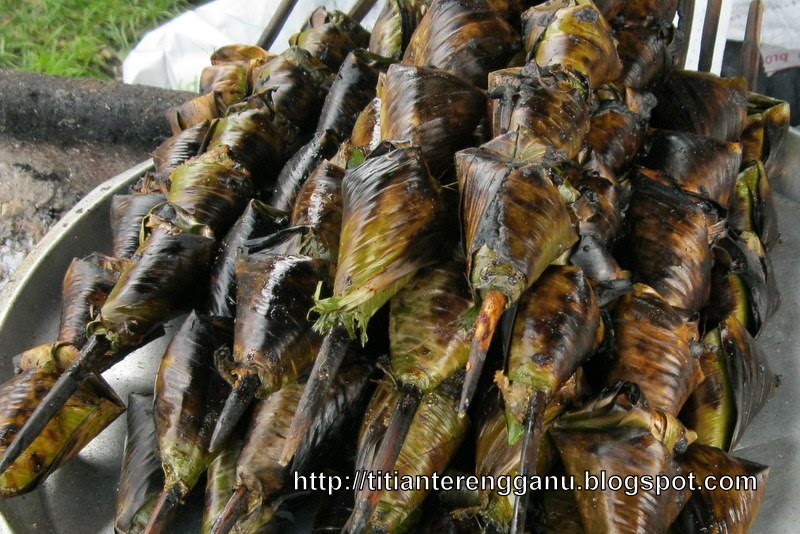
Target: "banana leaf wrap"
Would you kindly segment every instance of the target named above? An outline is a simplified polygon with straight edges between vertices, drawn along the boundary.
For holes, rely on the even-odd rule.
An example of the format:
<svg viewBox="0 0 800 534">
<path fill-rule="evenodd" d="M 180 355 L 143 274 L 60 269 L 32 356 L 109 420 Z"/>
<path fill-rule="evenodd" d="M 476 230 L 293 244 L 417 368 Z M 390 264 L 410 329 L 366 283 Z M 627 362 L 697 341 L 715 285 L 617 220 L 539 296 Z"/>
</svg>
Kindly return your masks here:
<svg viewBox="0 0 800 534">
<path fill-rule="evenodd" d="M 283 167 L 276 180 L 269 203 L 273 208 L 290 213 L 295 205 L 298 193 L 308 178 L 325 159 L 333 157 L 339 146 L 339 136 L 331 130 L 321 130 L 316 133 L 311 140 L 296 152 Z"/>
<path fill-rule="evenodd" d="M 219 245 L 216 257 L 211 268 L 210 284 L 207 309 L 212 316 L 235 317 L 236 311 L 236 264 L 244 243 L 250 239 L 269 235 L 286 227 L 288 220 L 286 213 L 274 209 L 258 200 L 254 199 L 248 203 L 247 207 Z"/>
<path fill-rule="evenodd" d="M 114 526 L 115 532 L 119 534 L 137 534 L 143 532 L 150 514 L 154 507 L 164 483 L 164 475 L 158 455 L 158 446 L 153 417 L 153 396 L 132 393 L 128 398 L 127 421 L 127 432 L 122 463 Z"/>
<path fill-rule="evenodd" d="M 550 266 L 532 287 L 521 296 L 512 329 L 507 359 L 507 372 L 496 375 L 495 381 L 500 388 L 504 401 L 509 443 L 514 444 L 521 438 L 524 431 L 524 422 L 531 397 L 538 391 L 545 392 L 542 401 L 546 406 L 587 357 L 592 355 L 603 339 L 604 331 L 599 308 L 588 279 L 580 268 L 573 266 Z"/>
<path fill-rule="evenodd" d="M 256 395 L 263 398 L 296 380 L 299 375 L 313 364 L 322 340 L 321 336 L 311 331 L 311 323 L 306 317 L 313 303 L 314 291 L 321 282 L 325 287 L 330 277 L 330 265 L 325 261 L 304 256 L 258 253 L 239 258 L 236 267 L 237 301 L 233 353 L 218 355 L 218 366 L 225 379 L 236 388 L 244 377 L 255 374 L 260 379 Z"/>
<path fill-rule="evenodd" d="M 232 439 L 229 443 L 214 459 L 210 464 L 207 471 L 201 534 L 211 534 L 214 523 L 224 510 L 229 499 L 236 487 L 236 468 L 243 444 L 242 439 Z M 270 523 L 274 517 L 274 507 L 270 504 L 265 504 L 251 513 L 239 519 L 234 530 L 237 534 L 266 534 L 269 530 Z"/>
<path fill-rule="evenodd" d="M 391 374 L 398 383 L 411 385 L 421 392 L 431 391 L 465 365 L 468 359 L 470 340 L 468 329 L 463 323 L 465 313 L 473 305 L 468 284 L 464 275 L 466 269 L 463 260 L 456 260 L 421 269 L 391 301 L 389 332 L 391 348 Z"/>
<path fill-rule="evenodd" d="M 434 176 L 439 176 L 453 165 L 453 153 L 463 148 L 473 145 L 475 129 L 486 115 L 486 99 L 484 93 L 462 78 L 437 69 L 396 64 L 389 67 L 379 88 L 380 108 L 380 132 L 381 140 L 404 142 L 408 141 L 420 147 L 423 155 Z"/>
<path fill-rule="evenodd" d="M 296 408 L 305 385 L 293 382 L 256 404 L 236 468 L 237 489 L 244 487 L 245 513 L 251 513 L 264 504 L 272 501 L 288 488 L 290 469 L 281 465 L 278 460 Z M 352 364 L 343 366 L 326 395 L 322 410 L 305 437 L 297 455 L 297 465 L 306 466 L 314 456 L 319 454 L 321 447 L 340 431 L 344 422 L 362 408 L 362 400 L 368 386 L 371 367 L 360 360 Z"/>
<path fill-rule="evenodd" d="M 376 148 L 380 138 L 380 99 L 376 98 L 367 104 L 359 115 L 354 125 L 351 135 L 351 143 L 356 147 L 365 147 L 371 149 Z"/>
<path fill-rule="evenodd" d="M 556 65 L 560 64 L 586 76 L 590 87 L 594 89 L 605 83 L 616 81 L 622 72 L 623 66 L 617 51 L 617 44 L 610 26 L 590 0 L 550 0 L 542 4 L 532 7 L 522 14 L 523 28 L 523 37 L 529 60 L 533 60 L 540 67 Z"/>
<path fill-rule="evenodd" d="M 642 165 L 651 169 L 658 169 L 667 180 L 665 185 L 673 185 L 685 191 L 716 202 L 725 208 L 729 207 L 733 198 L 742 159 L 742 146 L 737 143 L 723 143 L 710 138 L 686 132 L 660 130 L 656 129 L 649 132 L 647 154 L 639 160 Z"/>
<path fill-rule="evenodd" d="M 319 7 L 312 13 L 301 31 L 293 35 L 289 39 L 290 46 L 296 46 L 305 49 L 314 57 L 334 71 L 338 70 L 349 53 L 356 49 L 362 49 L 368 46 L 371 34 L 361 26 L 358 22 L 339 10 L 329 11 L 324 7 Z"/>
<path fill-rule="evenodd" d="M 703 488 L 695 491 L 670 530 L 676 534 L 696 534 L 706 532 L 723 532 L 731 534 L 745 534 L 750 531 L 757 515 L 765 492 L 770 468 L 759 464 L 730 456 L 720 449 L 703 445 L 695 444 L 683 455 L 678 459 L 684 471 L 694 473 L 697 478 L 696 484 Z M 733 477 L 748 477 L 741 479 L 750 486 L 726 491 L 717 488 L 713 490 L 706 488 L 706 478 L 710 476 L 719 477 L 721 473 Z M 711 481 L 718 486 L 718 477 Z"/>
<path fill-rule="evenodd" d="M 618 20 L 627 24 L 648 25 L 667 24 L 671 23 L 674 19 L 679 6 L 679 0 L 629 0 L 623 3 L 623 7 L 618 14 Z"/>
<path fill-rule="evenodd" d="M 169 109 L 166 113 L 173 135 L 178 135 L 183 131 L 194 127 L 202 123 L 224 116 L 227 112 L 229 107 L 224 100 L 224 95 L 217 92 L 213 92 L 198 96 L 176 107 Z"/>
<path fill-rule="evenodd" d="M 571 204 L 570 208 L 579 220 L 578 229 L 582 236 L 590 235 L 596 237 L 599 242 L 605 244 L 612 242 L 618 235 L 622 227 L 624 213 L 627 207 L 630 192 L 628 184 L 616 183 L 612 173 L 608 172 L 602 175 L 598 172 L 585 170 L 570 179 L 570 184 L 580 193 L 580 198 Z"/>
<path fill-rule="evenodd" d="M 33 489 L 50 474 L 65 464 L 121 414 L 125 411 L 125 405 L 102 378 L 92 376 L 83 382 L 64 407 L 60 409 L 34 441 L 0 477 L 0 496 L 5 498 L 23 494 Z M 56 343 L 33 350 L 36 354 L 23 355 L 22 371 L 0 386 L 0 452 L 4 452 L 21 428 L 54 385 L 65 365 L 74 360 L 79 355 L 76 348 L 60 343 Z"/>
<path fill-rule="evenodd" d="M 247 94 L 252 93 L 259 68 L 276 56 L 258 46 L 237 44 L 223 46 L 219 48 L 212 53 L 210 60 L 212 65 L 216 65 L 235 64 L 247 66 Z"/>
<path fill-rule="evenodd" d="M 586 472 L 599 477 L 602 472 L 608 477 L 650 477 L 654 482 L 660 474 L 672 477 L 681 474 L 680 468 L 672 457 L 672 452 L 648 430 L 640 426 L 621 423 L 604 428 L 550 429 L 551 434 L 568 474 L 578 480 L 583 480 Z M 584 530 L 587 534 L 612 532 L 627 533 L 650 532 L 665 532 L 680 510 L 684 496 L 672 488 L 656 496 L 655 486 L 648 490 L 639 485 L 638 491 L 615 491 L 608 489 L 574 491 Z"/>
<path fill-rule="evenodd" d="M 349 53 L 339 69 L 326 98 L 317 125 L 317 133 L 329 129 L 335 132 L 342 139 L 349 137 L 359 115 L 367 104 L 376 96 L 376 88 L 379 74 L 385 71 L 390 63 L 386 58 L 360 49 Z"/>
<path fill-rule="evenodd" d="M 539 70 L 528 65 L 516 74 L 513 68 L 490 75 L 490 96 L 495 102 L 491 103 L 493 116 L 492 133 L 496 136 L 511 131 L 516 131 L 521 127 L 527 129 L 526 133 L 535 137 L 538 142 L 564 152 L 566 159 L 574 159 L 582 148 L 590 125 L 590 96 L 585 81 L 574 72 L 557 65 Z"/>
<path fill-rule="evenodd" d="M 341 227 L 343 206 L 342 193 L 342 182 L 346 172 L 344 168 L 327 160 L 322 162 L 303 185 L 298 194 L 291 217 L 291 226 L 306 226 L 311 229 L 305 238 L 302 249 L 309 256 L 328 259 L 335 264 L 337 260 Z"/>
<path fill-rule="evenodd" d="M 694 388 L 692 382 L 695 367 L 700 364 L 692 353 L 689 343 L 692 333 L 682 318 L 653 288 L 640 284 L 635 284 L 633 293 L 626 295 L 618 302 L 613 319 L 615 350 L 616 358 L 608 372 L 607 382 L 628 381 L 638 385 L 644 398 L 651 406 L 676 416 Z"/>
<path fill-rule="evenodd" d="M 254 90 L 255 95 L 268 93 L 274 109 L 292 124 L 302 130 L 313 127 L 333 78 L 333 73 L 324 64 L 302 48 L 291 47 L 266 63 L 259 71 Z"/>
<path fill-rule="evenodd" d="M 483 414 L 476 434 L 475 463 L 477 476 L 489 476 L 495 479 L 501 476 L 514 476 L 519 474 L 520 459 L 524 443 L 520 439 L 512 444 L 507 421 L 506 410 L 501 395 L 490 394 L 483 406 Z M 516 497 L 513 493 L 501 496 L 497 490 L 488 489 L 479 492 L 480 503 L 477 508 L 469 508 L 456 512 L 456 516 L 476 513 L 500 532 L 507 532 L 511 525 Z M 542 422 L 543 433 L 547 431 L 553 422 L 568 409 L 575 406 L 580 388 L 576 385 L 581 381 L 574 375 L 570 380 L 547 405 Z M 556 459 L 556 452 L 549 435 L 545 434 L 544 438 L 537 452 L 535 473 L 543 475 L 551 470 Z"/>
<path fill-rule="evenodd" d="M 771 370 L 765 354 L 735 316 L 730 316 L 720 323 L 720 327 L 707 335 L 706 340 L 710 345 L 710 353 L 703 358 L 706 380 L 698 386 L 682 415 L 688 424 L 697 428 L 702 443 L 729 450 L 734 447 L 750 423 L 778 387 L 780 380 Z"/>
<path fill-rule="evenodd" d="M 755 234 L 745 231 L 739 236 L 730 234 L 718 240 L 715 246 L 715 259 L 720 266 L 735 274 L 738 274 L 746 287 L 753 322 L 751 326 L 756 333 L 777 310 L 780 304 L 780 295 L 770 259 L 763 245 Z"/>
<path fill-rule="evenodd" d="M 88 325 L 88 335 L 105 335 L 117 350 L 127 347 L 137 346 L 154 330 L 192 306 L 193 302 L 199 299 L 198 289 L 205 287 L 208 267 L 211 261 L 215 243 L 210 237 L 181 230 L 165 222 L 155 228 L 136 253 L 139 259 L 127 265 L 102 307 L 98 318 Z M 107 359 L 105 363 L 108 367 L 116 362 L 117 355 Z"/>
<path fill-rule="evenodd" d="M 630 230 L 624 245 L 626 260 L 623 264 L 636 274 L 634 279 L 652 287 L 672 306 L 688 317 L 692 316 L 706 304 L 710 293 L 710 280 L 713 258 L 709 244 L 709 231 L 707 216 L 685 194 L 651 180 L 652 174 L 647 175 L 640 172 L 633 180 L 634 189 L 626 219 Z"/>
<path fill-rule="evenodd" d="M 620 172 L 626 169 L 634 159 L 643 143 L 649 117 L 650 107 L 646 106 L 638 112 L 632 111 L 624 101 L 608 99 L 600 101 L 597 110 L 591 115 L 589 131 L 586 135 L 586 143 L 591 151 L 589 157 L 609 167 L 615 172 Z"/>
<path fill-rule="evenodd" d="M 538 166 L 506 161 L 503 157 L 485 148 L 462 150 L 456 154 L 456 166 L 460 190 L 464 225 L 463 233 L 467 256 L 469 279 L 473 291 L 481 294 L 489 290 L 501 291 L 511 302 L 518 300 L 524 291 L 533 284 L 549 265 L 576 242 L 577 238 L 567 210 L 556 187 L 545 174 L 546 170 Z"/>
<path fill-rule="evenodd" d="M 464 78 L 477 87 L 486 88 L 488 81 L 487 77 L 490 72 L 506 66 L 508 61 L 520 47 L 519 35 L 513 27 L 496 13 L 486 0 L 434 0 L 414 32 L 403 56 L 403 64 L 435 67 Z"/>
<path fill-rule="evenodd" d="M 374 25 L 369 40 L 369 52 L 395 60 L 401 59 L 408 45 L 415 30 L 428 8 L 431 0 L 387 0 Z"/>
<path fill-rule="evenodd" d="M 142 227 L 146 216 L 150 213 L 152 209 L 166 201 L 166 197 L 158 193 L 145 194 L 113 195 L 110 212 L 112 236 L 112 257 L 120 259 L 126 259 L 131 258 L 139 247 Z"/>
<path fill-rule="evenodd" d="M 735 190 L 727 219 L 730 227 L 740 233 L 749 232 L 757 235 L 766 248 L 771 248 L 778 240 L 778 229 L 777 212 L 766 170 L 762 163 L 757 160 L 744 165 L 736 180 Z"/>
<path fill-rule="evenodd" d="M 169 174 L 176 168 L 191 158 L 198 155 L 206 147 L 207 136 L 212 122 L 207 120 L 186 129 L 164 141 L 153 153 L 153 160 L 157 173 Z"/>
<path fill-rule="evenodd" d="M 659 84 L 675 69 L 683 43 L 680 33 L 670 23 L 653 26 L 641 26 L 635 25 L 618 28 L 615 32 L 615 36 L 618 42 L 617 50 L 623 66 L 622 73 L 618 82 L 634 89 L 644 89 Z"/>
<path fill-rule="evenodd" d="M 447 209 L 440 184 L 430 175 L 419 147 L 400 148 L 390 143 L 383 143 L 359 166 L 348 170 L 342 184 L 343 210 L 338 262 L 332 297 L 322 299 L 316 296 L 313 311 L 320 314 L 314 326 L 317 332 L 327 332 L 337 324 L 343 325 L 352 339 L 359 328 L 364 342 L 369 318 L 384 304 L 420 269 L 437 261 L 450 240 L 447 224 Z"/>
<path fill-rule="evenodd" d="M 87 340 L 86 326 L 94 319 L 119 278 L 125 262 L 96 253 L 81 259 L 73 259 L 65 274 L 62 289 L 62 303 L 58 339 L 71 344 L 78 348 L 83 347 Z"/>
<path fill-rule="evenodd" d="M 208 151 L 210 152 L 219 147 L 227 147 L 227 153 L 235 162 L 237 166 L 249 172 L 257 189 L 271 188 L 278 169 L 286 160 L 295 147 L 297 133 L 293 126 L 268 107 L 245 109 L 217 121 L 212 129 L 208 143 Z M 175 179 L 173 171 L 173 188 Z"/>
<path fill-rule="evenodd" d="M 689 132 L 712 138 L 721 142 L 734 142 L 738 141 L 746 124 L 747 114 L 746 83 L 744 78 L 721 78 L 711 73 L 676 70 L 661 84 L 652 89 L 658 102 L 652 113 L 651 126 L 658 128 Z"/>
<path fill-rule="evenodd" d="M 155 384 L 154 416 L 159 446 L 159 455 L 165 475 L 165 488 L 177 485 L 181 487 L 180 494 L 185 497 L 194 486 L 212 458 L 208 445 L 215 423 L 230 389 L 214 368 L 214 353 L 221 347 L 231 344 L 232 323 L 230 319 L 202 315 L 192 311 L 168 346 L 162 358 Z"/>
<path fill-rule="evenodd" d="M 254 184 L 250 173 L 238 163 L 228 146 L 221 146 L 219 149 L 207 152 L 191 160 L 174 171 L 171 176 L 172 185 L 167 198 L 169 204 L 186 214 L 198 224 L 208 226 L 217 238 L 221 238 L 239 216 L 254 193 Z"/>
<path fill-rule="evenodd" d="M 542 492 L 540 514 L 537 521 L 542 525 L 544 534 L 585 534 L 581 521 L 580 513 L 573 491 L 563 490 L 550 490 Z"/>
<path fill-rule="evenodd" d="M 778 176 L 784 168 L 785 158 L 785 145 L 788 134 L 790 121 L 790 109 L 788 103 L 768 96 L 755 93 L 747 93 L 747 114 L 746 125 L 741 137 L 743 148 L 743 162 L 761 160 L 769 177 Z"/>
<path fill-rule="evenodd" d="M 461 386 L 461 373 L 445 382 L 424 397 L 401 449 L 400 454 L 394 467 L 400 477 L 409 476 L 413 477 L 418 476 L 429 477 L 436 473 L 442 474 L 459 448 L 467 432 L 468 420 L 458 416 L 458 403 Z M 410 489 L 402 488 L 397 491 L 384 491 L 377 506 L 369 519 L 368 532 L 395 532 L 412 531 L 416 512 L 429 493 L 424 487 Z M 365 425 L 370 422 L 365 419 Z"/>
<path fill-rule="evenodd" d="M 603 17 L 607 21 L 612 21 L 622 10 L 629 1 L 630 0 L 594 0 L 595 5 Z"/>
<path fill-rule="evenodd" d="M 220 95 L 222 100 L 226 106 L 230 106 L 243 100 L 248 94 L 250 88 L 248 82 L 248 68 L 247 64 L 236 62 L 231 62 L 207 66 L 201 72 L 199 82 L 199 90 L 200 94 L 216 93 Z"/>
</svg>

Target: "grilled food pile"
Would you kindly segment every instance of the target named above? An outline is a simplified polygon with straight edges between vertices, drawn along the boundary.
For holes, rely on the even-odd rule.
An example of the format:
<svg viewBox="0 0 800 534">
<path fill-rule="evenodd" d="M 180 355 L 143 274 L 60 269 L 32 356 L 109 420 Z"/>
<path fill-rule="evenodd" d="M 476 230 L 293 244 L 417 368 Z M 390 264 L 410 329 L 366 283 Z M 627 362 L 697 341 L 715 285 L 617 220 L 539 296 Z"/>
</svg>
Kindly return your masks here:
<svg viewBox="0 0 800 534">
<path fill-rule="evenodd" d="M 388 0 L 371 34 L 345 14 L 318 9 L 281 55 L 250 46 L 229 46 L 215 52 L 201 79 L 201 94 L 170 115 L 175 135 L 154 152 L 155 169 L 112 203 L 113 257 L 97 253 L 73 261 L 64 279 L 62 320 L 58 340 L 21 354 L 17 374 L 0 389 L 0 492 L 7 497 L 27 492 L 70 459 L 126 409 L 100 374 L 161 333 L 166 322 L 186 316 L 162 358 L 152 396 L 131 396 L 115 527 L 119 533 L 173 532 L 176 513 L 191 491 L 205 491 L 203 533 L 259 533 L 311 508 L 291 483 L 293 473 L 379 471 L 402 475 L 471 474 L 496 477 L 601 473 L 623 477 L 751 475 L 759 484 L 748 489 L 678 491 L 546 490 L 519 496 L 490 490 L 433 493 L 417 489 L 341 491 L 319 499 L 314 529 L 383 532 L 445 529 L 449 532 L 746 532 L 757 515 L 769 469 L 728 454 L 778 384 L 755 340 L 779 302 L 767 252 L 778 238 L 770 181 L 780 170 L 789 114 L 785 103 L 745 91 L 745 81 L 674 69 L 685 41 L 674 25 L 676 0 L 552 0 L 533 7 L 521 0 Z"/>
</svg>

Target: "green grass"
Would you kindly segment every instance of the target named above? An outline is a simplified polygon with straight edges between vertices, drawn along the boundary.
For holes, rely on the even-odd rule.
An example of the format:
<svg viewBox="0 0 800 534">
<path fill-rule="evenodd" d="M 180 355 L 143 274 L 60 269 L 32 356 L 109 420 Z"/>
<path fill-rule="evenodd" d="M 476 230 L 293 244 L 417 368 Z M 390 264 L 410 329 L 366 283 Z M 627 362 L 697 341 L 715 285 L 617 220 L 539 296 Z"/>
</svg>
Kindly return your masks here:
<svg viewBox="0 0 800 534">
<path fill-rule="evenodd" d="M 76 77 L 112 78 L 119 75 L 119 66 L 127 53 L 145 32 L 199 3 L 193 0 L 0 0 L 0 67 Z"/>
</svg>

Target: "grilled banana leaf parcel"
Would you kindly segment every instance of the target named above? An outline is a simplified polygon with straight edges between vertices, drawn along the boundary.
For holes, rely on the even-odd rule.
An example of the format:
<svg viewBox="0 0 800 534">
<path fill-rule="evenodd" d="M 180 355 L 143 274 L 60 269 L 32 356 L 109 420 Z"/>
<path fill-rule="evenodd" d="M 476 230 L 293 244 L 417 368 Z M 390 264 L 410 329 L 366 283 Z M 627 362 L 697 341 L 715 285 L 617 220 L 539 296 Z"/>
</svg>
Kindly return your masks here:
<svg viewBox="0 0 800 534">
<path fill-rule="evenodd" d="M 370 35 L 358 22 L 339 10 L 329 11 L 324 7 L 319 7 L 313 12 L 300 32 L 293 35 L 289 38 L 289 46 L 297 46 L 307 51 L 333 71 L 338 70 L 349 53 L 356 49 L 362 49 L 368 46 Z"/>
<path fill-rule="evenodd" d="M 614 172 L 620 172 L 626 170 L 637 154 L 643 142 L 652 106 L 656 104 L 649 99 L 645 99 L 640 107 L 631 106 L 622 95 L 614 94 L 609 98 L 599 99 L 597 108 L 591 115 L 589 131 L 586 137 L 586 143 L 590 151 L 587 158 L 608 167 Z"/>
<path fill-rule="evenodd" d="M 681 416 L 688 425 L 697 430 L 699 443 L 730 451 L 742 436 L 747 427 L 774 392 L 779 384 L 779 379 L 771 370 L 765 354 L 735 316 L 729 316 L 705 337 L 708 348 L 701 361 L 705 378 L 689 399 Z"/>
<path fill-rule="evenodd" d="M 696 477 L 696 483 L 701 489 L 695 491 L 671 529 L 676 534 L 696 534 L 708 532 L 723 532 L 733 534 L 745 534 L 750 531 L 757 515 L 765 492 L 769 473 L 768 467 L 730 456 L 720 449 L 698 444 L 694 444 L 678 459 L 684 471 L 694 473 Z M 719 476 L 723 474 L 732 477 L 741 477 L 742 487 L 726 491 L 719 488 Z"/>
<path fill-rule="evenodd" d="M 401 142 L 409 141 L 421 147 L 422 153 L 433 174 L 437 177 L 453 165 L 453 153 L 473 144 L 475 130 L 486 114 L 486 101 L 484 93 L 460 77 L 437 69 L 396 64 L 389 67 L 379 88 L 380 107 L 380 139 Z"/>
<path fill-rule="evenodd" d="M 369 52 L 394 60 L 401 59 L 414 31 L 427 10 L 431 0 L 387 0 L 374 25 L 371 33 L 369 45 Z"/>
<path fill-rule="evenodd" d="M 711 73 L 676 70 L 663 83 L 653 88 L 658 103 L 652 114 L 651 126 L 659 128 L 689 132 L 709 137 L 721 142 L 738 142 L 747 121 L 747 104 L 746 83 L 744 78 L 721 78 Z"/>
<path fill-rule="evenodd" d="M 674 185 L 685 191 L 714 201 L 725 208 L 729 207 L 733 198 L 742 158 L 742 146 L 737 143 L 723 143 L 710 138 L 686 132 L 669 131 L 656 129 L 649 133 L 647 141 L 647 154 L 639 160 L 642 165 L 650 169 L 658 169 L 668 180 L 667 185 Z"/>
<path fill-rule="evenodd" d="M 155 506 L 164 483 L 164 475 L 158 455 L 158 443 L 153 417 L 153 396 L 132 393 L 129 397 L 127 411 L 127 434 L 123 456 L 114 526 L 116 534 L 139 534 L 143 532 L 152 511 Z"/>
<path fill-rule="evenodd" d="M 616 307 L 613 321 L 616 358 L 608 373 L 607 382 L 626 381 L 636 384 L 645 400 L 653 407 L 676 416 L 694 388 L 693 379 L 698 362 L 689 345 L 693 335 L 691 328 L 673 308 L 653 288 L 640 284 L 635 284 L 633 293 L 623 297 Z"/>
<path fill-rule="evenodd" d="M 186 129 L 164 141 L 153 153 L 153 161 L 155 165 L 156 172 L 160 174 L 169 174 L 177 167 L 193 157 L 198 155 L 205 150 L 208 132 L 213 121 L 206 120 Z"/>
<path fill-rule="evenodd" d="M 743 148 L 743 162 L 761 160 L 769 177 L 778 176 L 784 168 L 785 158 L 785 144 L 789 129 L 790 117 L 789 103 L 756 93 L 748 93 L 747 98 L 747 114 L 746 125 L 741 137 Z"/>
<path fill-rule="evenodd" d="M 527 10 L 522 16 L 524 40 L 529 59 L 541 67 L 561 64 L 585 75 L 591 88 L 596 89 L 605 83 L 617 81 L 624 68 L 617 51 L 617 44 L 611 28 L 591 0 L 550 0 Z"/>
<path fill-rule="evenodd" d="M 214 368 L 214 354 L 218 349 L 231 343 L 232 319 L 205 316 L 192 311 L 168 346 L 162 358 L 155 384 L 154 419 L 158 440 L 159 457 L 165 476 L 164 487 L 147 525 L 147 531 L 152 534 L 168 532 L 179 505 L 195 485 L 213 457 L 209 450 L 211 433 L 230 389 Z"/>
<path fill-rule="evenodd" d="M 773 198 L 771 187 L 766 169 L 760 161 L 756 160 L 745 164 L 737 177 L 735 191 L 727 218 L 729 226 L 740 234 L 747 232 L 757 235 L 766 248 L 770 248 L 776 244 L 778 240 L 777 210 Z"/>
<path fill-rule="evenodd" d="M 433 0 L 413 35 L 403 57 L 403 64 L 435 67 L 461 77 L 478 87 L 487 88 L 489 72 L 505 66 L 520 46 L 518 34 L 509 23 L 502 19 L 486 0 Z"/>
<path fill-rule="evenodd" d="M 112 257 L 120 259 L 126 259 L 131 258 L 139 247 L 143 224 L 146 216 L 155 208 L 166 201 L 166 197 L 158 193 L 145 194 L 115 195 L 112 199 L 110 216 L 112 235 Z"/>
<path fill-rule="evenodd" d="M 43 431 L 0 477 L 0 497 L 11 497 L 25 493 L 33 489 L 51 473 L 72 459 L 78 452 L 121 414 L 125 411 L 125 405 L 102 378 L 93 376 L 81 384 L 68 403 L 61 408 L 49 422 Z M 77 348 L 57 342 L 39 347 L 22 355 L 20 365 L 22 371 L 0 387 L 0 452 L 4 452 L 22 426 L 52 387 L 63 370 L 78 357 Z"/>
<path fill-rule="evenodd" d="M 644 26 L 651 26 L 661 24 L 670 24 L 674 19 L 679 6 L 679 0 L 629 0 L 623 2 L 623 6 L 618 14 L 618 19 L 627 23 L 633 23 Z"/>
<path fill-rule="evenodd" d="M 317 132 L 312 139 L 297 151 L 285 164 L 277 177 L 269 203 L 273 208 L 290 213 L 295 205 L 298 192 L 311 174 L 325 159 L 333 157 L 339 147 L 340 138 L 333 130 L 323 130 Z"/>
<path fill-rule="evenodd" d="M 58 339 L 80 349 L 88 339 L 86 331 L 87 325 L 95 319 L 106 299 L 118 280 L 121 272 L 125 266 L 126 262 L 95 253 L 81 259 L 73 259 L 68 268 L 63 281 L 61 318 L 59 328 Z"/>
<path fill-rule="evenodd" d="M 676 66 L 680 51 L 683 44 L 680 33 L 670 24 L 651 26 L 632 25 L 615 30 L 615 36 L 618 42 L 617 48 L 623 67 L 619 82 L 628 87 L 635 89 L 645 89 L 660 83 L 667 77 Z"/>
<path fill-rule="evenodd" d="M 709 242 L 709 222 L 704 212 L 685 195 L 645 176 L 658 177 L 647 171 L 641 171 L 633 181 L 634 189 L 627 215 L 630 231 L 624 245 L 627 267 L 635 273 L 635 279 L 652 287 L 673 307 L 688 318 L 692 316 L 706 304 L 710 293 L 710 278 L 713 259 Z"/>
<path fill-rule="evenodd" d="M 300 249 L 306 254 L 313 257 L 328 259 L 335 264 L 339 247 L 343 206 L 342 191 L 342 183 L 346 170 L 334 162 L 326 160 L 321 162 L 299 191 L 291 218 L 291 226 L 296 227 L 304 226 L 310 228 Z"/>
<path fill-rule="evenodd" d="M 520 69 L 507 69 L 489 74 L 489 95 L 492 100 L 490 106 L 492 117 L 492 133 L 496 136 L 523 128 L 541 144 L 563 151 L 567 159 L 574 159 L 583 147 L 585 138 L 590 127 L 591 104 L 588 85 L 575 72 L 558 65 L 534 70 L 529 65 Z"/>
</svg>

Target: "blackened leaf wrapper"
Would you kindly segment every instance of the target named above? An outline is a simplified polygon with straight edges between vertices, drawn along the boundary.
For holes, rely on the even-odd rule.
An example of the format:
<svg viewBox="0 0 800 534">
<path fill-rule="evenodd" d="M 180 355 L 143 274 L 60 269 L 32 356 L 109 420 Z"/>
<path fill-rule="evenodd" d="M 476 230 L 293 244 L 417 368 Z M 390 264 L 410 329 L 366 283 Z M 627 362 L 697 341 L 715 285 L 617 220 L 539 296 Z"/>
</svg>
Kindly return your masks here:
<svg viewBox="0 0 800 534">
<path fill-rule="evenodd" d="M 269 204 L 277 210 L 291 212 L 295 204 L 298 192 L 310 175 L 325 159 L 333 156 L 337 151 L 339 144 L 339 139 L 336 133 L 330 130 L 323 130 L 317 132 L 312 139 L 295 153 L 283 167 L 276 180 Z"/>
<path fill-rule="evenodd" d="M 210 127 L 211 121 L 203 121 L 190 128 L 188 128 L 164 141 L 153 153 L 153 159 L 157 172 L 168 174 L 177 167 L 189 159 L 198 155 L 204 149 L 208 132 Z"/>
<path fill-rule="evenodd" d="M 143 222 L 152 209 L 166 201 L 166 197 L 158 193 L 145 194 L 115 195 L 112 199 L 110 217 L 113 243 L 112 248 L 112 256 L 121 259 L 131 258 L 139 246 Z"/>
<path fill-rule="evenodd" d="M 666 25 L 659 26 L 633 26 L 621 28 L 615 32 L 615 36 L 618 41 L 617 49 L 623 65 L 622 74 L 619 81 L 624 85 L 636 89 L 644 89 L 662 82 L 675 67 L 682 43 L 680 33 L 671 25 Z"/>
<path fill-rule="evenodd" d="M 370 37 L 369 52 L 396 60 L 402 57 L 414 31 L 428 8 L 431 0 L 387 0 L 374 25 Z"/>
<path fill-rule="evenodd" d="M 346 170 L 335 163 L 326 160 L 321 162 L 299 191 L 291 217 L 291 226 L 308 226 L 309 232 L 305 238 L 302 249 L 305 254 L 318 258 L 326 258 L 335 264 L 337 260 L 341 227 L 343 206 L 342 191 L 342 183 Z"/>
<path fill-rule="evenodd" d="M 741 141 L 743 146 L 743 161 L 752 161 L 759 160 L 763 161 L 767 174 L 771 178 L 779 175 L 784 168 L 786 139 L 788 135 L 790 119 L 789 103 L 768 96 L 755 93 L 747 93 L 747 116 L 745 129 L 742 133 Z"/>
<path fill-rule="evenodd" d="M 297 46 L 306 50 L 332 70 L 338 70 L 349 53 L 358 48 L 365 48 L 369 44 L 370 34 L 358 22 L 342 12 L 337 10 L 331 12 L 321 6 L 311 14 L 306 24 L 300 32 L 291 36 L 289 40 L 290 46 Z"/>
</svg>

